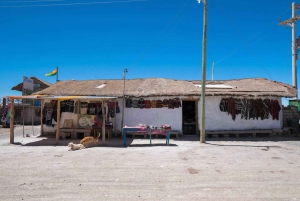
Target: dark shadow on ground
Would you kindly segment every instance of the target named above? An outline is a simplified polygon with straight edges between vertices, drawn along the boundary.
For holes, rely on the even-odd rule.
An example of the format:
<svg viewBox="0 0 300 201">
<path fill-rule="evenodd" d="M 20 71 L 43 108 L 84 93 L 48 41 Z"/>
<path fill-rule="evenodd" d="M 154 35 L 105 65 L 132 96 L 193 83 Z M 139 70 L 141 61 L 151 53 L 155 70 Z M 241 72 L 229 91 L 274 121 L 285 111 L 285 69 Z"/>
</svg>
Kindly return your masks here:
<svg viewBox="0 0 300 201">
<path fill-rule="evenodd" d="M 230 145 L 222 144 L 218 144 L 207 142 L 205 144 L 217 146 L 226 146 L 224 147 L 228 146 L 233 147 L 235 146 L 240 147 L 256 147 L 261 148 L 259 147 L 263 148 L 267 148 L 262 150 L 267 151 L 268 151 L 270 147 L 271 148 L 281 148 L 281 146 L 274 146 L 258 145 Z"/>
<path fill-rule="evenodd" d="M 257 135 L 257 137 L 253 137 L 249 135 L 243 135 L 245 136 L 235 137 L 230 136 L 228 137 L 225 136 L 221 137 L 214 137 L 216 136 L 211 137 L 207 137 L 206 136 L 205 141 L 254 141 L 258 142 L 263 141 L 271 141 L 275 142 L 280 141 L 300 141 L 300 136 L 291 135 L 289 136 L 285 136 L 281 135 L 271 136 Z M 200 136 L 192 135 L 194 136 L 189 135 L 191 136 L 179 136 L 179 138 L 175 138 L 172 140 L 177 141 L 199 141 L 200 143 Z"/>
<path fill-rule="evenodd" d="M 174 147 L 179 145 L 173 144 L 169 144 L 169 145 L 161 143 L 151 143 L 153 144 L 148 143 L 150 144 L 132 144 L 127 147 L 152 147 L 167 146 L 171 146 Z"/>
</svg>

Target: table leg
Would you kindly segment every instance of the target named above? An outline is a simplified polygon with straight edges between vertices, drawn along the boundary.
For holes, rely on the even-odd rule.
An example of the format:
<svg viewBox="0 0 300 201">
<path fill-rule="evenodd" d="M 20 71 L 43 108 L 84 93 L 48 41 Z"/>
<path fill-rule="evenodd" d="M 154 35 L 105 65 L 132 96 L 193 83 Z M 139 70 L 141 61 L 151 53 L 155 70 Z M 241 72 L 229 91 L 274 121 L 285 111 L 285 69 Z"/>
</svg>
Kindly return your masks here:
<svg viewBox="0 0 300 201">
<path fill-rule="evenodd" d="M 126 130 L 125 133 L 123 129 L 122 133 L 123 139 L 123 146 L 126 147 Z"/>
</svg>

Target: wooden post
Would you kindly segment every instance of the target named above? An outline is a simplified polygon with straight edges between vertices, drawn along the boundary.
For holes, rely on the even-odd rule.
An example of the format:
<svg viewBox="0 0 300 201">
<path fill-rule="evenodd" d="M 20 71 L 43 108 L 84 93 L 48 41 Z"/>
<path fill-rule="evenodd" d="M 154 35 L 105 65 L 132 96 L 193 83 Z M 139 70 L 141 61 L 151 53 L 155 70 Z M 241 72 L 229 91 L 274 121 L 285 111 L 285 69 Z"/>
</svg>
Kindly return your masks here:
<svg viewBox="0 0 300 201">
<path fill-rule="evenodd" d="M 14 142 L 14 98 L 11 98 L 11 101 L 10 112 L 11 110 L 10 115 L 10 143 L 13 144 Z"/>
<path fill-rule="evenodd" d="M 114 136 L 117 137 L 116 128 L 117 128 L 116 121 L 116 109 L 117 99 L 114 99 L 114 119 L 113 128 Z"/>
<path fill-rule="evenodd" d="M 40 119 L 41 123 L 40 135 L 43 135 L 43 111 L 44 103 L 44 99 L 42 99 L 41 102 L 41 115 Z"/>
<path fill-rule="evenodd" d="M 57 123 L 56 127 L 57 125 L 56 130 L 56 144 L 60 143 L 59 142 L 59 138 L 60 128 L 60 100 L 58 100 L 57 103 Z"/>
<path fill-rule="evenodd" d="M 102 131 L 102 143 L 106 142 L 105 141 L 105 122 L 106 114 L 107 110 L 105 113 L 104 108 L 104 103 L 105 103 L 103 99 L 102 102 L 102 112 L 103 116 Z"/>
</svg>

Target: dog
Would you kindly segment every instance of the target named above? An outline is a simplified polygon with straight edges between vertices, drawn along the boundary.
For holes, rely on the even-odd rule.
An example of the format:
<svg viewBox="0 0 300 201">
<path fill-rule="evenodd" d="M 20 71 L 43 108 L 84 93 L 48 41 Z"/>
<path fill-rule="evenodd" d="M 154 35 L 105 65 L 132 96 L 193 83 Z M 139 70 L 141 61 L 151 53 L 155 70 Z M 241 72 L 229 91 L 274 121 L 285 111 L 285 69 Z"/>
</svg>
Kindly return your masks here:
<svg viewBox="0 0 300 201">
<path fill-rule="evenodd" d="M 101 135 L 100 131 L 99 133 L 98 131 L 98 137 L 88 136 L 83 138 L 80 142 L 80 144 L 85 145 L 83 146 L 88 147 L 93 141 L 97 146 L 98 142 L 98 139 Z"/>
<path fill-rule="evenodd" d="M 62 139 L 65 140 L 66 137 L 71 135 L 70 134 L 69 132 L 60 132 L 59 134 Z"/>
<path fill-rule="evenodd" d="M 80 144 L 75 144 L 72 142 L 71 141 L 68 145 L 68 147 L 69 147 L 71 148 L 67 151 L 72 151 L 84 149 L 86 147 L 84 145 Z"/>
</svg>

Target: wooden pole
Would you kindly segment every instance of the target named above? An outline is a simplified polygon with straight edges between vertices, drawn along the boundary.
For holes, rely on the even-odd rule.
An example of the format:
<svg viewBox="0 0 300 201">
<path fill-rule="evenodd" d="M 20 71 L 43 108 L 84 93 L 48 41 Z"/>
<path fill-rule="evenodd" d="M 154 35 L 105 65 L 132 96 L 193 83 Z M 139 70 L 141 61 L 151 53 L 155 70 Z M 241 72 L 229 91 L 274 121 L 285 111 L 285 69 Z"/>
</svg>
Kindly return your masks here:
<svg viewBox="0 0 300 201">
<path fill-rule="evenodd" d="M 201 90 L 202 88 L 201 97 L 201 126 L 200 141 L 201 143 L 205 143 L 205 91 L 206 73 L 206 38 L 207 20 L 207 1 L 209 0 L 204 0 L 203 26 L 203 36 L 202 55 L 202 79 Z"/>
<path fill-rule="evenodd" d="M 56 132 L 56 144 L 60 143 L 59 142 L 59 138 L 60 128 L 60 100 L 58 100 L 57 103 L 57 123 L 56 127 L 57 125 Z"/>
<path fill-rule="evenodd" d="M 102 143 L 106 142 L 105 141 L 105 123 L 106 113 L 104 109 L 104 103 L 105 103 L 103 99 L 102 102 L 102 112 L 103 116 L 102 131 Z"/>
<path fill-rule="evenodd" d="M 117 99 L 114 99 L 114 119 L 113 128 L 114 136 L 117 137 L 116 128 L 117 128 L 116 121 L 116 109 Z"/>
<path fill-rule="evenodd" d="M 40 119 L 41 123 L 40 135 L 44 136 L 43 135 L 43 111 L 44 103 L 44 99 L 42 99 L 41 102 L 41 115 Z"/>
<path fill-rule="evenodd" d="M 10 115 L 10 143 L 13 144 L 14 142 L 14 98 L 11 98 L 11 101 L 10 112 L 11 110 Z"/>
</svg>

